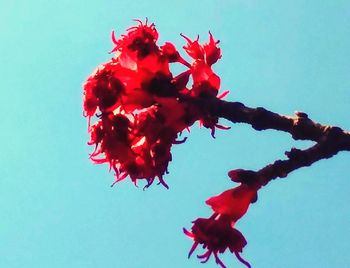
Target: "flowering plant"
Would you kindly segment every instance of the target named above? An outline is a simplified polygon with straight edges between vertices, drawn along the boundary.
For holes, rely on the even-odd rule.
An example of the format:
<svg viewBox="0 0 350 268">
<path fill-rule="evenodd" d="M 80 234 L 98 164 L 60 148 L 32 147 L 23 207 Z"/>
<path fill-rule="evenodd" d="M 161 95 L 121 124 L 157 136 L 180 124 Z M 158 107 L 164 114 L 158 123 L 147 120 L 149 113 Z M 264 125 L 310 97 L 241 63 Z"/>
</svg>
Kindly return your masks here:
<svg viewBox="0 0 350 268">
<path fill-rule="evenodd" d="M 229 171 L 228 176 L 239 185 L 207 200 L 206 204 L 213 209 L 212 217 L 195 219 L 190 231 L 184 228 L 184 233 L 194 241 L 189 253 L 189 258 L 199 244 L 207 251 L 197 257 L 204 263 L 213 255 L 217 264 L 222 267 L 226 267 L 218 255 L 229 249 L 245 267 L 252 267 L 240 255 L 247 242 L 242 233 L 235 228 L 235 224 L 247 211 L 251 203 L 256 202 L 258 190 L 272 180 L 278 177 L 282 178 L 295 169 L 309 165 L 321 159 L 328 158 L 343 150 L 350 151 L 350 134 L 337 127 L 326 126 L 313 122 L 304 112 L 298 112 L 292 117 L 278 115 L 260 107 L 255 109 L 236 102 L 226 102 L 222 100 L 229 91 L 220 92 L 220 78 L 211 67 L 221 58 L 221 50 L 218 46 L 218 42 L 209 31 L 209 40 L 202 45 L 197 37 L 194 41 L 181 33 L 186 43 L 183 48 L 191 60 L 187 61 L 181 56 L 179 50 L 170 41 L 158 46 L 158 33 L 154 24 L 137 20 L 138 24 L 128 29 L 126 33 L 118 39 L 112 31 L 112 39 L 114 46 L 111 51 L 114 55 L 111 60 L 101 65 L 89 76 L 84 84 L 83 106 L 84 114 L 88 119 L 89 144 L 95 147 L 89 158 L 96 164 L 107 163 L 116 175 L 112 185 L 129 177 L 135 185 L 141 180 L 145 181 L 144 188 L 148 188 L 155 181 L 168 188 L 163 176 L 168 172 L 168 166 L 172 158 L 171 149 L 173 145 L 185 142 L 186 138 L 180 139 L 181 134 L 192 126 L 197 121 L 204 127 L 210 129 L 213 137 L 216 129 L 230 129 L 218 123 L 219 118 L 225 118 L 235 123 L 242 122 L 250 124 L 255 130 L 274 129 L 290 133 L 294 139 L 311 140 L 317 143 L 306 150 L 292 149 L 286 153 L 288 160 L 278 160 L 258 171 L 237 169 Z M 187 69 L 177 75 L 171 72 L 170 64 L 181 64 Z"/>
<path fill-rule="evenodd" d="M 90 145 L 95 145 L 95 149 L 90 158 L 96 163 L 108 163 L 115 172 L 116 176 L 115 182 L 123 180 L 128 176 L 136 184 L 138 180 L 146 179 L 146 188 L 156 179 L 167 188 L 163 177 L 172 158 L 171 151 L 172 145 L 181 143 L 186 140 L 177 140 L 183 131 L 189 128 L 195 121 L 199 120 L 203 126 L 211 129 L 214 136 L 215 127 L 224 128 L 217 124 L 218 117 L 204 116 L 183 101 L 186 97 L 205 98 L 216 98 L 220 85 L 220 79 L 213 71 L 211 67 L 222 55 L 211 33 L 208 44 L 200 45 L 197 40 L 193 41 L 183 35 L 187 42 L 185 50 L 193 60 L 191 64 L 182 58 L 173 44 L 167 41 L 162 47 L 157 45 L 158 33 L 154 25 L 138 21 L 139 25 L 128 29 L 127 33 L 118 40 L 112 32 L 112 39 L 115 46 L 111 52 L 116 54 L 110 61 L 99 66 L 88 78 L 84 85 L 84 114 L 90 119 L 96 115 L 98 121 L 88 127 L 91 136 Z M 175 76 L 170 72 L 170 63 L 180 63 L 187 67 L 187 70 Z M 190 76 L 193 80 L 193 84 L 189 89 L 187 86 Z"/>
</svg>

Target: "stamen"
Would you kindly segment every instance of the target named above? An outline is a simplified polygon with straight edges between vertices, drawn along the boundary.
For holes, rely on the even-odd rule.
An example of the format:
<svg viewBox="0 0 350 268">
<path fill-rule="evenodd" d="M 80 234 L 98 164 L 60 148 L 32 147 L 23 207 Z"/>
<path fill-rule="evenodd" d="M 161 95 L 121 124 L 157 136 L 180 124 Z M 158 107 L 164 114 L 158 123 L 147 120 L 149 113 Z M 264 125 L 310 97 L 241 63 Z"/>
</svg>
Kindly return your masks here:
<svg viewBox="0 0 350 268">
<path fill-rule="evenodd" d="M 187 138 L 186 136 L 185 138 L 184 138 L 181 140 L 176 140 L 172 143 L 175 144 L 181 144 L 185 142 L 186 142 Z"/>
<path fill-rule="evenodd" d="M 162 177 L 157 178 L 159 179 L 159 181 L 158 185 L 161 184 L 167 189 L 169 189 L 169 187 L 165 182 Z"/>
<path fill-rule="evenodd" d="M 220 129 L 225 130 L 231 129 L 231 127 L 218 124 L 215 124 L 215 127 Z"/>
<path fill-rule="evenodd" d="M 217 252 L 214 252 L 214 255 L 216 263 L 220 265 L 222 268 L 226 268 L 226 267 L 222 261 L 220 259 L 217 254 Z"/>
<path fill-rule="evenodd" d="M 147 184 L 143 187 L 143 191 L 144 191 L 150 186 L 151 186 L 154 181 L 154 179 L 147 179 Z"/>
<path fill-rule="evenodd" d="M 192 41 L 186 36 L 181 33 L 180 32 L 180 36 L 182 36 L 188 43 L 192 43 Z"/>
<path fill-rule="evenodd" d="M 118 40 L 116 39 L 114 29 L 111 34 L 111 36 L 112 42 L 116 45 L 118 45 Z"/>
<path fill-rule="evenodd" d="M 197 247 L 199 243 L 197 242 L 195 242 L 192 246 L 189 252 L 188 257 L 189 258 L 190 258 L 192 254 Z"/>
<path fill-rule="evenodd" d="M 211 128 L 211 136 L 215 139 L 216 138 L 215 135 L 215 126 Z"/>
<path fill-rule="evenodd" d="M 247 268 L 251 268 L 251 267 L 250 263 L 245 260 L 240 256 L 239 252 L 235 252 L 235 255 L 240 262 L 244 264 Z"/>
<path fill-rule="evenodd" d="M 113 187 L 116 183 L 125 179 L 128 175 L 127 173 L 123 173 L 123 174 L 119 176 L 118 174 L 118 176 L 114 182 L 112 183 L 111 187 Z"/>
<path fill-rule="evenodd" d="M 141 20 L 139 19 L 133 19 L 133 21 L 135 21 L 141 24 L 139 25 L 142 26 L 143 26 L 143 24 Z M 147 17 L 146 19 L 146 25 L 147 23 Z"/>
<path fill-rule="evenodd" d="M 209 249 L 208 251 L 201 255 L 197 255 L 197 258 L 201 259 L 205 259 L 199 262 L 204 263 L 205 263 L 209 260 L 212 253 L 211 249 L 210 251 Z"/>
<path fill-rule="evenodd" d="M 222 99 L 226 97 L 230 92 L 231 91 L 227 90 L 223 92 L 217 96 L 218 99 Z"/>
</svg>

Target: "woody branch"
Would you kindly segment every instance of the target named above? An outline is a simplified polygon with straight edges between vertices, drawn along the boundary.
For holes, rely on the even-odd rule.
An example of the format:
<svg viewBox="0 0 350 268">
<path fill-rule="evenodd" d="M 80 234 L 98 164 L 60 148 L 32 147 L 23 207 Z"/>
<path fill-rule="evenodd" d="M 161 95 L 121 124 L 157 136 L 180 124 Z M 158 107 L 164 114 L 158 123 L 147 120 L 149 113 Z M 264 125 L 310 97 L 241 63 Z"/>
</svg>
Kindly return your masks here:
<svg viewBox="0 0 350 268">
<path fill-rule="evenodd" d="M 329 158 L 341 151 L 350 151 L 350 132 L 345 131 L 339 127 L 320 124 L 309 119 L 307 114 L 300 112 L 296 112 L 295 116 L 290 116 L 280 115 L 267 110 L 261 107 L 255 108 L 250 108 L 239 102 L 228 102 L 215 98 L 191 99 L 184 100 L 192 104 L 203 114 L 215 117 L 224 118 L 234 123 L 246 123 L 251 125 L 254 129 L 259 131 L 270 129 L 287 132 L 296 140 L 306 140 L 315 141 L 316 144 L 307 149 L 303 150 L 293 148 L 289 151 L 285 153 L 288 159 L 286 160 L 278 160 L 257 171 L 237 169 L 230 172 L 229 174 L 233 181 L 248 184 L 252 184 L 259 187 L 265 185 L 273 179 L 286 177 L 289 173 L 299 168 L 309 166 L 320 160 Z"/>
</svg>

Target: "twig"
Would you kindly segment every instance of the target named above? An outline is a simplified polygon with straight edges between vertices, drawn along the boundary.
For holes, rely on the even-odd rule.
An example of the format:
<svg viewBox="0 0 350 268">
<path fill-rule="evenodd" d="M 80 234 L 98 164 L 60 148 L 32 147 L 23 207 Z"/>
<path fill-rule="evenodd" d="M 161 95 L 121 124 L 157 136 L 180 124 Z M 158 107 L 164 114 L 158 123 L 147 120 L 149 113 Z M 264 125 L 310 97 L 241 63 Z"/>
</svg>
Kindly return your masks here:
<svg viewBox="0 0 350 268">
<path fill-rule="evenodd" d="M 265 185 L 273 179 L 286 177 L 289 173 L 299 168 L 309 166 L 320 160 L 329 158 L 341 151 L 350 151 L 350 133 L 345 131 L 339 127 L 333 126 L 322 125 L 309 119 L 307 114 L 300 112 L 296 112 L 294 116 L 286 116 L 271 112 L 261 107 L 255 108 L 250 108 L 239 102 L 228 102 L 215 98 L 206 98 L 196 99 L 188 98 L 187 101 L 196 108 L 202 116 L 207 116 L 224 118 L 234 123 L 245 123 L 249 124 L 256 130 L 273 129 L 290 133 L 295 140 L 308 140 L 315 141 L 316 144 L 305 150 L 293 148 L 288 152 L 285 153 L 288 158 L 287 160 L 278 160 L 257 171 L 239 169 L 230 171 L 229 175 L 233 181 L 249 184 L 259 188 Z"/>
<path fill-rule="evenodd" d="M 346 132 L 339 128 L 330 126 L 322 125 L 311 120 L 306 113 L 300 112 L 296 112 L 295 116 L 286 116 L 271 112 L 262 107 L 250 108 L 239 102 L 229 102 L 214 98 L 205 98 L 199 99 L 189 98 L 185 100 L 193 105 L 204 115 L 209 115 L 224 118 L 234 123 L 246 123 L 251 125 L 256 130 L 261 131 L 259 130 L 273 129 L 290 133 L 295 140 L 309 140 L 318 142 L 331 128 L 336 128 L 339 130 L 338 137 L 343 136 L 342 139 L 348 139 L 350 143 L 350 133 Z"/>
</svg>

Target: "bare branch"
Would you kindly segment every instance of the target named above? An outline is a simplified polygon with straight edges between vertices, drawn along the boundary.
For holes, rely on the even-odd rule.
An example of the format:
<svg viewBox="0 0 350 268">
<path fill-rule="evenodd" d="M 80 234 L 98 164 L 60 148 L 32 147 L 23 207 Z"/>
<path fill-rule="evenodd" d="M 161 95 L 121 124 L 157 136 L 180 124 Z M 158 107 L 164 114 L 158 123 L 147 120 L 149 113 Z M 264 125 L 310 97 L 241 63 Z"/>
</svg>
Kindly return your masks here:
<svg viewBox="0 0 350 268">
<path fill-rule="evenodd" d="M 290 133 L 295 140 L 309 140 L 319 142 L 329 129 L 334 127 L 327 126 L 317 123 L 308 118 L 308 115 L 302 112 L 296 112 L 295 116 L 285 116 L 269 111 L 262 107 L 250 108 L 239 102 L 229 102 L 214 98 L 207 98 L 197 99 L 191 98 L 186 100 L 195 106 L 199 110 L 201 114 L 215 116 L 226 119 L 234 123 L 246 123 L 251 125 L 256 130 L 261 131 L 259 130 L 273 129 Z M 347 136 L 350 143 L 350 134 L 338 128 L 343 132 L 338 134 L 340 136 Z"/>
<path fill-rule="evenodd" d="M 273 179 L 286 177 L 289 173 L 299 168 L 309 166 L 320 160 L 329 158 L 341 151 L 350 151 L 350 133 L 345 131 L 338 127 L 332 126 L 322 125 L 309 119 L 307 114 L 300 112 L 296 112 L 294 116 L 286 116 L 271 112 L 261 107 L 255 108 L 250 108 L 239 102 L 228 102 L 215 98 L 189 98 L 183 101 L 185 101 L 194 106 L 198 113 L 203 116 L 207 116 L 223 118 L 235 123 L 245 123 L 249 124 L 258 131 L 262 130 L 271 129 L 290 133 L 293 138 L 297 140 L 308 140 L 315 141 L 316 144 L 305 150 L 293 148 L 288 152 L 285 153 L 288 158 L 287 160 L 278 160 L 257 171 L 239 169 L 230 171 L 229 175 L 233 181 L 253 185 L 259 188 L 265 185 Z"/>
<path fill-rule="evenodd" d="M 278 160 L 257 171 L 238 169 L 240 170 L 234 170 L 229 173 L 230 176 L 233 181 L 253 185 L 259 188 L 264 185 L 277 178 L 284 178 L 291 172 L 302 167 L 309 166 L 320 160 L 329 158 L 341 151 L 350 151 L 350 147 L 348 141 L 344 142 L 341 140 L 337 140 L 331 133 L 325 140 L 318 143 L 305 150 L 293 148 L 289 151 L 285 153 L 288 158 L 287 160 Z"/>
</svg>

